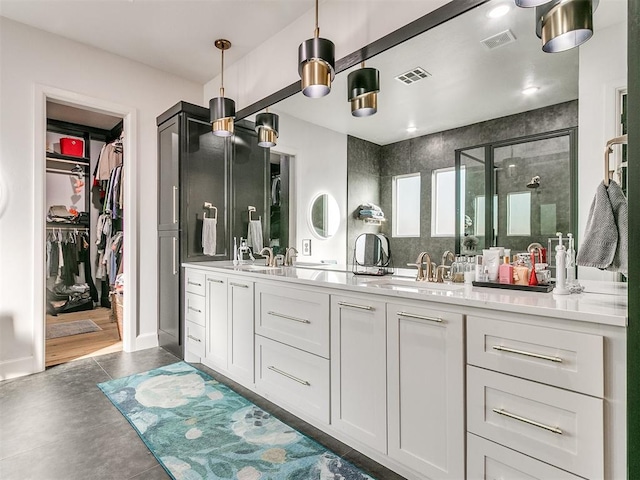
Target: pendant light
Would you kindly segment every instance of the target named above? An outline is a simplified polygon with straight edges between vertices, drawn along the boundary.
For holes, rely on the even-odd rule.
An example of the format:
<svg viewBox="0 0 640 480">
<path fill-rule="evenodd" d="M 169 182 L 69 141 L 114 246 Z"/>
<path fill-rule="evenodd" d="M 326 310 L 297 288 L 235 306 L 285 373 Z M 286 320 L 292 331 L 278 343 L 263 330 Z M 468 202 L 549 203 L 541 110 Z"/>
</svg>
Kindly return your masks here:
<svg viewBox="0 0 640 480">
<path fill-rule="evenodd" d="M 267 148 L 274 147 L 277 142 L 277 138 L 279 134 L 279 118 L 277 114 L 269 113 L 267 109 L 266 113 L 261 113 L 256 116 L 255 129 L 258 135 L 258 146 Z"/>
<path fill-rule="evenodd" d="M 593 34 L 593 12 L 597 6 L 598 0 L 554 0 L 543 5 L 536 7 L 536 35 L 542 39 L 542 51 L 549 53 L 562 52 L 578 46 L 587 41 Z"/>
<path fill-rule="evenodd" d="M 215 47 L 221 50 L 221 79 L 220 96 L 212 98 L 209 105 L 210 111 L 210 120 L 212 124 L 213 135 L 222 137 L 227 137 L 233 135 L 234 131 L 235 105 L 234 100 L 224 97 L 224 51 L 231 47 L 231 42 L 224 39 L 219 39 L 215 41 Z"/>
<path fill-rule="evenodd" d="M 314 37 L 301 43 L 298 49 L 299 71 L 302 82 L 302 92 L 305 96 L 315 98 L 323 97 L 329 93 L 331 88 L 331 83 L 335 76 L 335 45 L 330 40 L 319 37 L 318 16 L 318 0 L 315 0 L 315 24 Z"/>
<path fill-rule="evenodd" d="M 370 116 L 377 112 L 377 94 L 380 90 L 379 79 L 379 71 L 374 68 L 367 68 L 362 61 L 361 68 L 352 72 L 348 76 L 348 99 L 351 103 L 351 112 L 353 116 L 360 117 Z"/>
<path fill-rule="evenodd" d="M 549 2 L 549 0 L 515 0 L 515 2 L 516 6 L 524 8 L 528 8 L 535 7 L 542 5 Z"/>
</svg>

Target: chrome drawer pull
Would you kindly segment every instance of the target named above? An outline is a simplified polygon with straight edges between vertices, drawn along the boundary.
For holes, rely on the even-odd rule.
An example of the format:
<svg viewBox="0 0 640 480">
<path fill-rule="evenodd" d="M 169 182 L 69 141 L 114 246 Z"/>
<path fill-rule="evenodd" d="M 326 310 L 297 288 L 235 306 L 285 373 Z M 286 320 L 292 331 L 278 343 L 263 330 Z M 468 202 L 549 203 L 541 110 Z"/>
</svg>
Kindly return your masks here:
<svg viewBox="0 0 640 480">
<path fill-rule="evenodd" d="M 522 422 L 531 425 L 541 428 L 554 433 L 562 435 L 563 433 L 561 429 L 557 427 L 553 427 L 519 416 L 508 412 L 503 409 L 495 409 L 494 407 L 493 411 L 494 413 L 508 417 Z"/>
<path fill-rule="evenodd" d="M 505 347 L 498 345 L 494 345 L 492 348 L 495 350 L 502 351 L 531 357 L 549 361 L 558 363 L 562 363 L 563 359 L 559 357 L 548 356 L 535 353 L 518 350 Z"/>
<path fill-rule="evenodd" d="M 188 283 L 190 285 L 192 285 L 200 287 L 202 286 L 202 284 L 194 282 L 193 282 L 189 280 Z"/>
<path fill-rule="evenodd" d="M 188 305 L 188 310 L 194 311 L 198 313 L 202 313 L 202 311 L 193 307 L 189 306 Z"/>
<path fill-rule="evenodd" d="M 198 342 L 201 342 L 201 339 L 198 338 L 191 335 L 187 335 L 189 339 L 191 339 Z"/>
<path fill-rule="evenodd" d="M 310 321 L 306 319 L 302 319 L 291 316 L 286 315 L 271 311 L 268 311 L 267 314 L 278 317 L 298 322 L 301 323 L 308 324 L 312 323 Z"/>
<path fill-rule="evenodd" d="M 370 311 L 375 309 L 371 306 L 367 306 L 355 304 L 344 302 L 339 302 L 337 303 L 341 306 L 355 308 Z"/>
<path fill-rule="evenodd" d="M 417 319 L 424 320 L 441 323 L 443 320 L 442 318 L 419 315 L 406 312 L 398 312 L 397 315 L 403 317 Z"/>
<path fill-rule="evenodd" d="M 222 284 L 224 283 L 224 281 L 210 278 L 206 280 L 209 282 L 212 282 Z"/>
<path fill-rule="evenodd" d="M 232 286 L 234 286 L 244 288 L 249 288 L 249 286 L 244 284 L 240 284 L 232 282 L 228 283 Z"/>
<path fill-rule="evenodd" d="M 310 386 L 311 385 L 308 381 L 302 380 L 296 377 L 277 368 L 273 366 L 266 367 L 275 372 L 295 381 L 301 384 L 306 386 Z"/>
</svg>

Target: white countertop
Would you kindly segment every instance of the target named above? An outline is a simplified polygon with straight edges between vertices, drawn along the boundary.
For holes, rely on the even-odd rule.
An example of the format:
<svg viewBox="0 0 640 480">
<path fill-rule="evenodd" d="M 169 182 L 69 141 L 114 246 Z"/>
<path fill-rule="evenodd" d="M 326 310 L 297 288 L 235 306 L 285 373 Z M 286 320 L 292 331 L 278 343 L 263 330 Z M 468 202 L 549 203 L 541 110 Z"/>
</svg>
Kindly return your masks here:
<svg viewBox="0 0 640 480">
<path fill-rule="evenodd" d="M 497 289 L 460 284 L 436 284 L 429 282 L 417 282 L 410 276 L 414 271 L 406 269 L 399 269 L 400 275 L 373 276 L 355 275 L 345 266 L 325 264 L 272 268 L 265 269 L 261 262 L 236 266 L 231 261 L 217 262 L 203 262 L 183 263 L 184 267 L 213 270 L 234 274 L 240 274 L 257 279 L 275 280 L 306 285 L 313 285 L 355 292 L 382 294 L 386 296 L 430 301 L 438 303 L 552 317 L 626 327 L 627 323 L 627 283 L 582 281 L 586 291 L 580 294 L 558 295 L 547 293 Z"/>
</svg>

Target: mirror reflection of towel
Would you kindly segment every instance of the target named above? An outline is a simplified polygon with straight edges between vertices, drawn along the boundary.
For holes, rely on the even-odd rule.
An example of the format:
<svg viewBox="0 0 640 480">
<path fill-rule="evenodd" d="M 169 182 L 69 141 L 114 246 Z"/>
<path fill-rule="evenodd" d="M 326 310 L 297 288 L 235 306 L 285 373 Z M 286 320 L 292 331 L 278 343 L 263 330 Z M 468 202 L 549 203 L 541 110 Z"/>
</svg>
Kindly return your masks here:
<svg viewBox="0 0 640 480">
<path fill-rule="evenodd" d="M 248 229 L 247 242 L 248 246 L 252 248 L 252 251 L 256 253 L 261 251 L 263 248 L 263 241 L 261 220 L 252 220 L 249 222 Z"/>
<path fill-rule="evenodd" d="M 202 236 L 202 240 L 203 254 L 205 255 L 212 256 L 216 254 L 216 239 L 217 219 L 213 218 L 204 218 L 203 221 Z"/>
</svg>

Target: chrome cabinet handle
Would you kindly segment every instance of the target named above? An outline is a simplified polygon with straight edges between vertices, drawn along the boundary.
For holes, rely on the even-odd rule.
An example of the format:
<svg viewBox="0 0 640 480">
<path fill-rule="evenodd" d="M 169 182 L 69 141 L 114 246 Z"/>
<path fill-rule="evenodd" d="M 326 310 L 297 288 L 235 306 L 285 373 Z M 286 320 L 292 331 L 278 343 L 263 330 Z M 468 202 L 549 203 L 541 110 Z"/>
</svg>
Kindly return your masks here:
<svg viewBox="0 0 640 480">
<path fill-rule="evenodd" d="M 244 284 L 240 284 L 232 282 L 228 283 L 232 286 L 234 286 L 244 288 L 249 288 L 249 286 Z"/>
<path fill-rule="evenodd" d="M 173 255 L 172 262 L 173 274 L 175 275 L 178 273 L 177 268 L 177 247 L 176 249 L 177 242 L 177 238 L 173 236 L 172 241 L 172 257 Z"/>
<path fill-rule="evenodd" d="M 354 304 L 346 302 L 339 301 L 338 304 L 341 306 L 347 307 L 354 308 L 371 311 L 375 309 L 374 308 L 370 306 Z"/>
<path fill-rule="evenodd" d="M 494 413 L 505 416 L 509 418 L 514 419 L 527 424 L 558 434 L 562 435 L 563 431 L 558 427 L 554 427 L 537 422 L 506 411 L 503 409 L 497 409 L 492 409 Z"/>
<path fill-rule="evenodd" d="M 173 186 L 172 197 L 172 219 L 174 224 L 177 223 L 177 190 L 178 190 L 177 186 Z"/>
<path fill-rule="evenodd" d="M 195 341 L 200 342 L 201 342 L 201 339 L 200 339 L 189 334 L 188 336 L 187 334 L 188 338 L 189 338 Z"/>
<path fill-rule="evenodd" d="M 224 281 L 210 278 L 208 278 L 207 281 L 210 282 L 222 284 L 224 283 Z"/>
<path fill-rule="evenodd" d="M 301 323 L 308 324 L 312 323 L 308 320 L 286 315 L 271 311 L 268 311 L 267 314 L 278 317 L 298 322 Z"/>
<path fill-rule="evenodd" d="M 202 311 L 193 307 L 189 306 L 188 305 L 188 310 L 190 310 L 194 311 L 198 313 L 202 313 Z"/>
<path fill-rule="evenodd" d="M 202 285 L 202 284 L 195 282 L 193 282 L 189 280 L 187 283 L 190 285 L 198 286 L 201 287 Z"/>
<path fill-rule="evenodd" d="M 269 366 L 266 368 L 295 381 L 301 384 L 306 386 L 310 386 L 311 385 L 308 381 L 300 379 L 299 378 L 292 375 L 279 369 L 274 366 Z"/>
<path fill-rule="evenodd" d="M 437 322 L 439 323 L 443 322 L 443 319 L 438 317 L 433 317 L 420 315 L 407 312 L 402 312 L 402 311 L 397 313 L 398 316 L 403 317 L 415 319 L 425 320 L 433 322 Z"/>
<path fill-rule="evenodd" d="M 503 351 L 507 352 L 531 357 L 549 361 L 558 363 L 562 363 L 563 359 L 560 357 L 548 356 L 540 354 L 519 350 L 506 347 L 499 345 L 495 345 L 491 348 L 498 351 Z"/>
</svg>

